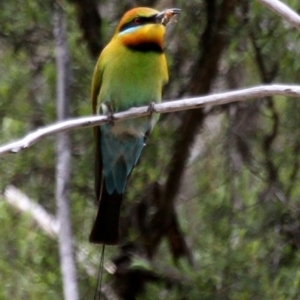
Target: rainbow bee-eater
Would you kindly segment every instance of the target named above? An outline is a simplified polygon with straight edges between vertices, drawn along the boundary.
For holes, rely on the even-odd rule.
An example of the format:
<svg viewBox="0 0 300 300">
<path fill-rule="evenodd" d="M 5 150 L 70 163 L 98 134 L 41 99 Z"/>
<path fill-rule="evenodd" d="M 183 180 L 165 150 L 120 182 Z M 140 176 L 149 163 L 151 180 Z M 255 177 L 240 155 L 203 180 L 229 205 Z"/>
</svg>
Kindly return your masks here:
<svg viewBox="0 0 300 300">
<path fill-rule="evenodd" d="M 165 27 L 174 16 L 180 13 L 180 9 L 170 9 L 160 12 L 150 8 L 139 7 L 126 12 L 119 23 L 111 40 L 101 53 L 94 71 L 92 83 L 92 105 L 94 114 L 106 114 L 112 116 L 112 122 L 94 128 L 95 144 L 95 182 L 96 198 L 99 203 L 99 209 L 90 236 L 90 243 L 113 245 L 118 243 L 119 237 L 119 226 L 120 208 L 128 177 L 139 159 L 146 139 L 158 118 L 156 114 L 118 122 L 113 122 L 113 114 L 120 111 L 124 111 L 132 107 L 144 106 L 162 101 L 162 88 L 168 81 L 168 72 L 166 59 L 163 48 L 163 43 L 165 32 Z"/>
</svg>

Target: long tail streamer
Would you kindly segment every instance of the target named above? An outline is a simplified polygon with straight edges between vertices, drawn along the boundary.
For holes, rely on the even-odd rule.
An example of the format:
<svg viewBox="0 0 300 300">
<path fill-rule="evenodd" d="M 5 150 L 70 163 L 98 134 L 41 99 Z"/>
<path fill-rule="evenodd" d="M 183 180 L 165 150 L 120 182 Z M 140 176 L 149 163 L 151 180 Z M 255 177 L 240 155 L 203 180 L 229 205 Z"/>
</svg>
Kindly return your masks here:
<svg viewBox="0 0 300 300">
<path fill-rule="evenodd" d="M 98 272 L 97 281 L 96 289 L 94 297 L 94 300 L 101 300 L 101 295 L 102 281 L 104 266 L 104 260 L 105 246 L 103 243 L 100 259 L 100 263 Z"/>
</svg>

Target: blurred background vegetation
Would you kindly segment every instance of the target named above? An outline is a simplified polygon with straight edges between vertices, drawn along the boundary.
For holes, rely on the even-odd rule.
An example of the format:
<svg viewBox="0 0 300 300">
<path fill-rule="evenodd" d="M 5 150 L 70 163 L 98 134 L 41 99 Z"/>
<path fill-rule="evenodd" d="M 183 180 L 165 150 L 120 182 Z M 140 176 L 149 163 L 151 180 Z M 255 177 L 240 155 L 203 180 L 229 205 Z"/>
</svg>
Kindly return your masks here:
<svg viewBox="0 0 300 300">
<path fill-rule="evenodd" d="M 284 97 L 269 97 L 262 99 L 165 115 L 161 117 L 129 182 L 123 208 L 121 226 L 122 241 L 120 247 L 107 247 L 104 277 L 105 299 L 300 299 L 300 183 L 300 101 Z M 91 78 L 98 54 L 111 37 L 119 19 L 125 11 L 134 6 L 148 6 L 160 9 L 175 7 L 183 9 L 178 22 L 169 26 L 165 45 L 170 71 L 170 82 L 165 90 L 164 99 L 175 99 L 276 82 L 296 84 L 300 82 L 300 45 L 299 32 L 257 1 L 237 0 L 192 0 L 188 1 L 72 0 L 59 2 L 40 0 L 0 1 L 0 143 L 4 144 L 40 127 L 56 122 L 55 94 L 56 74 L 53 29 L 54 4 L 62 5 L 67 21 L 67 31 L 72 73 L 71 77 L 70 104 L 71 117 L 91 115 L 91 107 L 89 98 Z M 1 157 L 0 170 L 1 199 L 0 206 L 0 299 L 63 299 L 57 240 L 49 237 L 32 219 L 31 214 L 23 214 L 5 201 L 5 188 L 14 186 L 40 205 L 50 214 L 55 215 L 55 135 L 18 154 Z M 91 128 L 71 131 L 72 161 L 70 191 L 71 217 L 76 253 L 84 248 L 88 256 L 89 268 L 97 268 L 100 247 L 88 244 L 88 237 L 96 211 L 94 202 L 93 179 L 93 137 Z M 85 263 L 77 262 L 80 299 L 93 299 L 97 275 L 89 271 Z M 299 12 L 300 4 L 298 0 L 284 1 Z"/>
</svg>

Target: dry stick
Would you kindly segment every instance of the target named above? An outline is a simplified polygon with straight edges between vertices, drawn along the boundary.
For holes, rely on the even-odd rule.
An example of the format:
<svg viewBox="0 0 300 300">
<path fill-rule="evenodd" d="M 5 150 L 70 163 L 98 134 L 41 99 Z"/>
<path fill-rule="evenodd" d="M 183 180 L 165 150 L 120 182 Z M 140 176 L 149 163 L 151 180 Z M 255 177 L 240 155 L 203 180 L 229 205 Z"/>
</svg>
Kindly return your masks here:
<svg viewBox="0 0 300 300">
<path fill-rule="evenodd" d="M 300 29 L 300 16 L 292 9 L 285 4 L 278 0 L 258 0 L 259 2 L 267 7 L 282 17 L 289 23 L 293 26 L 299 29 Z"/>
<path fill-rule="evenodd" d="M 202 97 L 198 97 L 181 100 L 169 101 L 163 103 L 151 105 L 151 108 L 158 113 L 168 113 L 209 106 L 216 106 L 239 101 L 243 101 L 256 98 L 260 98 L 270 96 L 287 96 L 300 98 L 300 86 L 294 85 L 284 85 L 276 84 L 274 85 L 265 85 L 234 91 L 216 94 Z M 65 121 L 39 129 L 16 141 L 0 147 L 0 156 L 9 153 L 16 153 L 27 148 L 44 138 L 53 134 L 84 127 L 90 127 L 111 121 L 109 117 L 105 116 L 90 116 L 82 118 L 74 119 Z M 115 122 L 147 115 L 151 114 L 152 112 L 147 105 L 142 107 L 132 108 L 124 112 L 115 113 L 113 116 Z"/>
</svg>

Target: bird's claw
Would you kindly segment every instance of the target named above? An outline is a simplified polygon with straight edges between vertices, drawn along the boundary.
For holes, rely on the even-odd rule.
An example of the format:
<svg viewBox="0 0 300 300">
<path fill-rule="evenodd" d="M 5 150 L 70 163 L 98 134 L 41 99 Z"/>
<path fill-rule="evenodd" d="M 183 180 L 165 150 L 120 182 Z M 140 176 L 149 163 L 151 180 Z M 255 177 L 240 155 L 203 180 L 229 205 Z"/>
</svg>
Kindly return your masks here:
<svg viewBox="0 0 300 300">
<path fill-rule="evenodd" d="M 113 126 L 116 119 L 114 116 L 113 112 L 108 112 L 107 117 L 107 122 L 108 124 Z"/>
<path fill-rule="evenodd" d="M 156 113 L 155 107 L 155 103 L 153 102 L 151 102 L 148 107 L 147 112 L 148 113 L 150 113 L 150 117 L 155 111 Z"/>
</svg>

